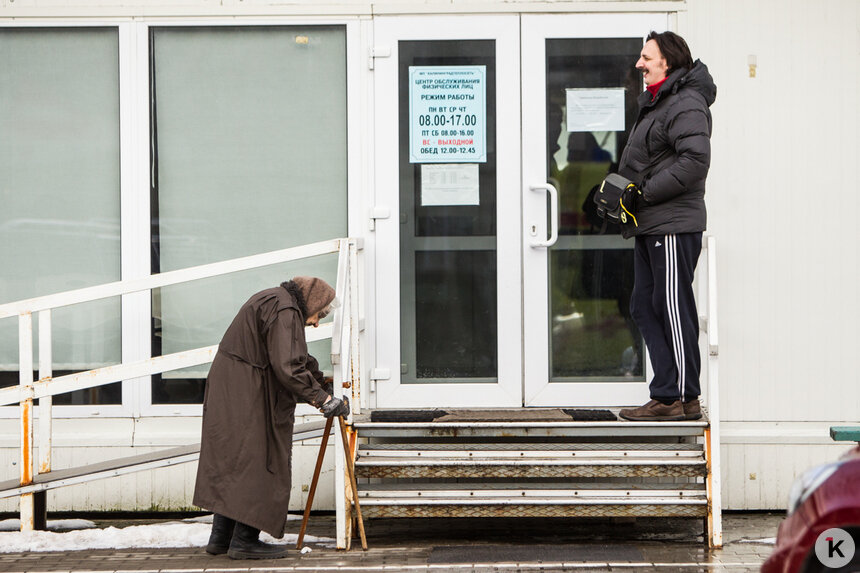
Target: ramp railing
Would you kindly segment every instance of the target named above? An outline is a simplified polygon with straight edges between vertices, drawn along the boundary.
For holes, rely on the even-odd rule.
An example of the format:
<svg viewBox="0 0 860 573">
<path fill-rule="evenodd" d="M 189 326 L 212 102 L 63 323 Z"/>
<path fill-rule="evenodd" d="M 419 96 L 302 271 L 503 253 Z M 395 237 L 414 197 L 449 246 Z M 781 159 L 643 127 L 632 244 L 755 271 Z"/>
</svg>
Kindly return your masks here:
<svg viewBox="0 0 860 573">
<path fill-rule="evenodd" d="M 705 345 L 707 349 L 707 383 L 706 404 L 710 423 L 705 434 L 705 446 L 708 468 L 707 486 L 709 503 L 708 516 L 708 542 L 711 547 L 722 547 L 720 452 L 720 421 L 718 371 L 719 353 L 716 257 L 715 237 L 706 235 L 703 244 L 698 281 L 698 307 L 700 331 L 705 335 Z"/>
<path fill-rule="evenodd" d="M 360 322 L 359 311 L 360 285 L 358 252 L 361 248 L 359 239 L 341 238 L 240 258 L 152 275 L 148 277 L 99 285 L 0 305 L 0 319 L 18 316 L 19 385 L 0 389 L 0 406 L 19 404 L 20 440 L 20 485 L 31 485 L 36 475 L 51 472 L 52 428 L 52 397 L 59 394 L 209 363 L 214 359 L 218 346 L 214 345 L 57 377 L 52 376 L 51 311 L 56 308 L 139 292 L 327 254 L 338 254 L 336 292 L 341 304 L 333 312 L 333 321 L 316 328 L 307 327 L 308 342 L 330 338 L 335 394 L 341 396 L 346 388 L 350 390 L 352 410 L 359 414 L 361 405 Z M 22 493 L 20 501 L 21 531 L 34 530 L 37 503 L 34 497 L 46 492 Z M 39 380 L 34 382 L 33 314 L 38 316 Z M 34 402 L 37 398 L 39 424 L 38 467 L 34 458 Z M 345 468 L 342 456 L 336 456 L 336 490 L 345 491 L 343 476 Z M 336 494 L 338 502 L 338 531 L 345 531 L 344 501 Z M 342 448 L 339 434 L 335 432 L 336 448 Z M 39 511 L 45 512 L 43 497 L 39 503 Z"/>
</svg>

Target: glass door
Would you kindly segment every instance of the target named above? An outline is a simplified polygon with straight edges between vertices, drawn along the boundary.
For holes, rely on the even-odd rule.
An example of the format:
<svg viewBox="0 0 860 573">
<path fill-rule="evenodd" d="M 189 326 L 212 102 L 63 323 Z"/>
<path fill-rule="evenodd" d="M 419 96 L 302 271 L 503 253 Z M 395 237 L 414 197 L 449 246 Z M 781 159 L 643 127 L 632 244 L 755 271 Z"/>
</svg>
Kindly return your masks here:
<svg viewBox="0 0 860 573">
<path fill-rule="evenodd" d="M 647 366 L 642 339 L 630 315 L 629 301 L 633 285 L 633 240 L 623 240 L 616 226 L 603 226 L 594 209 L 592 195 L 607 173 L 614 171 L 637 114 L 637 97 L 645 87 L 634 65 L 649 30 L 665 31 L 669 16 L 664 14 L 583 14 L 560 16 L 522 16 L 522 81 L 524 194 L 523 199 L 524 349 L 525 405 L 617 406 L 643 403 L 648 399 Z"/>
<path fill-rule="evenodd" d="M 522 405 L 522 326 L 520 236 L 519 16 L 381 17 L 374 20 L 374 51 L 376 146 L 375 229 L 377 244 L 376 310 L 378 335 L 376 369 L 377 407 L 490 407 Z"/>
</svg>

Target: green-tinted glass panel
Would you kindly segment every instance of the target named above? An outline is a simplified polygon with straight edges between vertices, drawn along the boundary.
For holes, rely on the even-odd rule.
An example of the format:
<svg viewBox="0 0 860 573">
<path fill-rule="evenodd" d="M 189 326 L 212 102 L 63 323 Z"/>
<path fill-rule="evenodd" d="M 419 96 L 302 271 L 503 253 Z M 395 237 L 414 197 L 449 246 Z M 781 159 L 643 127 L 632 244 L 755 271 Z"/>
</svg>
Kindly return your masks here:
<svg viewBox="0 0 860 573">
<path fill-rule="evenodd" d="M 559 240 L 550 250 L 550 379 L 557 382 L 642 380 L 644 376 L 643 343 L 630 314 L 630 297 L 633 285 L 633 242 L 621 239 L 619 227 L 611 225 L 604 227 L 594 208 L 593 194 L 607 173 L 614 171 L 636 117 L 638 95 L 642 89 L 641 77 L 634 68 L 642 42 L 641 38 L 592 38 L 588 39 L 551 39 L 546 41 L 547 113 L 547 177 L 559 190 Z M 568 131 L 566 106 L 568 89 L 623 88 L 625 131 Z"/>
<path fill-rule="evenodd" d="M 274 26 L 270 27 L 165 27 L 152 30 L 152 75 L 154 83 L 152 106 L 154 181 L 152 196 L 152 272 L 172 270 L 347 236 L 346 34 L 343 26 Z M 337 256 L 329 256 L 162 289 L 153 292 L 153 355 L 166 354 L 218 343 L 240 305 L 254 292 L 277 285 L 295 275 L 315 275 L 335 284 Z M 201 402 L 206 368 L 200 367 L 154 378 L 153 403 Z M 314 350 L 323 367 L 330 368 L 328 347 L 318 344 Z"/>
<path fill-rule="evenodd" d="M 114 28 L 2 28 L 0 32 L 0 235 L 0 304 L 120 280 L 120 160 L 118 30 Z M 120 363 L 121 359 L 121 309 L 118 297 L 56 309 L 52 314 L 52 355 L 54 376 Z M 18 384 L 18 331 L 17 318 L 0 320 L 0 386 Z M 54 404 L 116 404 L 121 402 L 121 383 L 56 396 Z M 38 320 L 34 315 L 34 340 L 38 339 Z"/>
</svg>

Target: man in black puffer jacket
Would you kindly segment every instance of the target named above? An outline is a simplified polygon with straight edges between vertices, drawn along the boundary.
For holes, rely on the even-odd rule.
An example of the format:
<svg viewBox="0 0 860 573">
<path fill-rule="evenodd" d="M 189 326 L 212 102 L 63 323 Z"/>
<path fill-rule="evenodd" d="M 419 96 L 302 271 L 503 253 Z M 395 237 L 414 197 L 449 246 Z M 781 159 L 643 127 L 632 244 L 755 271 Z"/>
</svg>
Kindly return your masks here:
<svg viewBox="0 0 860 573">
<path fill-rule="evenodd" d="M 705 182 L 710 162 L 710 139 L 712 124 L 709 106 L 715 101 L 716 87 L 705 65 L 692 57 L 684 39 L 672 32 L 650 33 L 636 66 L 643 74 L 647 90 L 639 97 L 640 113 L 619 162 L 619 173 L 637 184 L 635 195 L 626 199 L 634 204 L 635 222 L 629 218 L 623 229 L 624 238 L 635 237 L 634 262 L 635 281 L 631 302 L 631 313 L 645 340 L 654 371 L 649 387 L 651 400 L 641 407 L 621 410 L 620 415 L 625 419 L 643 421 L 696 419 L 701 418 L 699 374 L 698 321 L 692 284 L 706 223 Z"/>
</svg>

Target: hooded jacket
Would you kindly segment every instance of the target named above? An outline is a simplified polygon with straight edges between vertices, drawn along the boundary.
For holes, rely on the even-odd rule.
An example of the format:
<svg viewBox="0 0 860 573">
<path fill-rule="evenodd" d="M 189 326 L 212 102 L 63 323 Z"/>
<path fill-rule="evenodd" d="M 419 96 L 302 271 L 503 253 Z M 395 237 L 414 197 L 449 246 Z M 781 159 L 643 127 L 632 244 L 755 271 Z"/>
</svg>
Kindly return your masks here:
<svg viewBox="0 0 860 573">
<path fill-rule="evenodd" d="M 715 101 L 716 87 L 706 65 L 697 59 L 691 69 L 680 68 L 671 72 L 654 97 L 647 90 L 638 97 L 640 111 L 619 163 L 619 173 L 637 184 L 642 192 L 636 207 L 637 226 L 630 220 L 623 226 L 622 233 L 625 238 L 637 235 L 657 235 L 679 233 L 702 232 L 706 229 L 705 182 L 710 163 L 710 141 L 712 122 L 709 106 Z"/>
<path fill-rule="evenodd" d="M 292 436 L 296 403 L 301 400 L 319 408 L 329 395 L 322 385 L 324 378 L 316 360 L 309 355 L 305 335 L 305 320 L 294 297 L 286 288 L 276 287 L 256 293 L 242 306 L 221 341 L 206 382 L 203 409 L 201 448 L 193 504 L 280 537 L 284 532 L 290 497 Z"/>
</svg>

